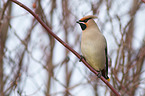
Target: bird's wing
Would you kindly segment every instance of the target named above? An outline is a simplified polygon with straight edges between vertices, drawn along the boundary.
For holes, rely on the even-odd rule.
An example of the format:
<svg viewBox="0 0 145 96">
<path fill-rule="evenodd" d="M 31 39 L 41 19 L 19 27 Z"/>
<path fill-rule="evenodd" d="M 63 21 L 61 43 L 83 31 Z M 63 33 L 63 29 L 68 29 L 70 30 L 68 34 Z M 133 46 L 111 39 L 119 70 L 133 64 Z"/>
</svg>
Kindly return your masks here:
<svg viewBox="0 0 145 96">
<path fill-rule="evenodd" d="M 108 58 L 107 49 L 107 45 L 105 49 L 106 62 L 106 74 L 108 77 Z"/>
</svg>

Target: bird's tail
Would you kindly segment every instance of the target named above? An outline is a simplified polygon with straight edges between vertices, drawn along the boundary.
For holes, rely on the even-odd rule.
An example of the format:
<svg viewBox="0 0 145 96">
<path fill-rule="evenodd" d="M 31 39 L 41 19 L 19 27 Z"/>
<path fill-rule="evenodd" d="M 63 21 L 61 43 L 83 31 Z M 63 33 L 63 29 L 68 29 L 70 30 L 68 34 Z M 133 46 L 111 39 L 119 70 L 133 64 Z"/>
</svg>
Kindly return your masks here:
<svg viewBox="0 0 145 96">
<path fill-rule="evenodd" d="M 108 71 L 107 73 L 105 69 L 104 68 L 101 72 L 103 77 L 104 77 L 109 83 L 110 79 L 108 76 Z"/>
</svg>

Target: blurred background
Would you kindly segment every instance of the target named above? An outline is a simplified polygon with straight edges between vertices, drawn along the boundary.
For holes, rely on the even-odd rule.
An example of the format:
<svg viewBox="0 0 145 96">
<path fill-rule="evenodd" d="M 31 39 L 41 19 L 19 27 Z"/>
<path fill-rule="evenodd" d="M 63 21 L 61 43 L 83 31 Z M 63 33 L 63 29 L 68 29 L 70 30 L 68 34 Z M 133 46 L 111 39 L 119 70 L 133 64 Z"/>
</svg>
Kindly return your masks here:
<svg viewBox="0 0 145 96">
<path fill-rule="evenodd" d="M 24 9 L 8 0 L 0 0 L 0 96 L 112 96 L 114 95 L 108 87 L 99 79 L 81 62 L 79 62 L 79 59 L 57 41 L 37 22 L 37 20 Z M 81 34 L 81 30 L 80 26 L 75 22 L 86 15 L 95 15 L 99 18 L 95 20 L 104 36 L 105 36 L 108 44 L 109 66 L 109 76 L 111 80 L 110 82 L 113 87 L 123 96 L 145 96 L 145 27 L 145 2 L 138 0 L 18 0 L 35 12 L 55 34 L 68 44 L 80 54 L 81 54 L 80 46 Z"/>
</svg>

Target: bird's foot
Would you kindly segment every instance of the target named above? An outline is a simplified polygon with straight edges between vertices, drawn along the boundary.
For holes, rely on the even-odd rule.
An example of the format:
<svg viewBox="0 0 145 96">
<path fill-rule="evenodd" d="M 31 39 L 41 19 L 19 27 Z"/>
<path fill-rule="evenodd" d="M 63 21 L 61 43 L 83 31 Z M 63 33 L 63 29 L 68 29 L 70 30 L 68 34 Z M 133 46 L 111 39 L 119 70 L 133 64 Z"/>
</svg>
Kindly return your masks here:
<svg viewBox="0 0 145 96">
<path fill-rule="evenodd" d="M 97 75 L 99 79 L 102 75 L 101 71 L 100 70 Z"/>
<path fill-rule="evenodd" d="M 81 55 L 79 56 L 81 57 L 79 61 L 80 63 L 82 60 L 83 59 L 86 61 L 85 57 Z"/>
</svg>

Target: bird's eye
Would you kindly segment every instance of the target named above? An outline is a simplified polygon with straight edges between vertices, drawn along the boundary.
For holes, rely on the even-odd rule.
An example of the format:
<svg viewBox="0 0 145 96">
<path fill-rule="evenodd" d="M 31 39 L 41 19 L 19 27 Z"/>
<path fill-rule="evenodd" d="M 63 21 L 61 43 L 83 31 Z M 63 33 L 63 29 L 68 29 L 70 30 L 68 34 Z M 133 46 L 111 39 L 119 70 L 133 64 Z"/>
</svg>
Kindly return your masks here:
<svg viewBox="0 0 145 96">
<path fill-rule="evenodd" d="M 85 23 L 90 19 L 92 18 L 89 18 L 84 20 L 81 22 L 85 22 Z"/>
<path fill-rule="evenodd" d="M 89 20 L 87 19 L 83 21 L 85 22 L 85 23 Z"/>
</svg>

